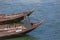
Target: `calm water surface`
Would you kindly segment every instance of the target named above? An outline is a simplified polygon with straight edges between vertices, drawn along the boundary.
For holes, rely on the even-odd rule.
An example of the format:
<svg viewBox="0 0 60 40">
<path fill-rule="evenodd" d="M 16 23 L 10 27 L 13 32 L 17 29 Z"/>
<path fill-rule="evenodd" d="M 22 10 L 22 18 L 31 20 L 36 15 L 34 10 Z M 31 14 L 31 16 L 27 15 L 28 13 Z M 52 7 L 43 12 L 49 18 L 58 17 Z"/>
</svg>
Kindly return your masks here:
<svg viewBox="0 0 60 40">
<path fill-rule="evenodd" d="M 36 22 L 42 19 L 45 19 L 45 22 L 40 26 L 31 32 L 30 32 L 25 35 L 21 37 L 20 36 L 18 37 L 6 39 L 3 40 L 60 40 L 60 0 L 0 0 L 0 13 L 7 14 L 17 13 L 29 10 L 29 11 L 34 8 L 35 8 L 35 12 L 34 13 L 30 15 L 30 18 L 31 22 L 34 21 Z"/>
</svg>

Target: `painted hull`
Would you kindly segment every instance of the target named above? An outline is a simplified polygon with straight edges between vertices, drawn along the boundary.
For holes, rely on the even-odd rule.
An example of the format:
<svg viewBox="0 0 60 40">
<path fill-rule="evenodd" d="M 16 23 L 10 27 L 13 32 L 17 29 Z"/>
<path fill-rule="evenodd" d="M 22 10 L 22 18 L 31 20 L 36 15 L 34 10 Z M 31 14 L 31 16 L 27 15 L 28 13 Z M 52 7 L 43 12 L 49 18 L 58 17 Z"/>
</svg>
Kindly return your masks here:
<svg viewBox="0 0 60 40">
<path fill-rule="evenodd" d="M 22 35 L 27 33 L 33 30 L 43 23 L 43 20 L 41 20 L 41 21 L 36 23 L 32 23 L 32 26 L 21 32 L 11 33 L 6 33 L 8 32 L 2 33 L 0 31 L 0 38 L 3 37 L 7 37 L 11 36 Z"/>
<path fill-rule="evenodd" d="M 29 16 L 31 13 L 32 15 L 32 13 L 34 10 L 26 12 L 25 12 L 14 14 L 4 15 L 6 14 L 0 14 L 0 24 L 6 24 L 11 23 L 18 22 L 24 19 L 24 16 Z"/>
</svg>

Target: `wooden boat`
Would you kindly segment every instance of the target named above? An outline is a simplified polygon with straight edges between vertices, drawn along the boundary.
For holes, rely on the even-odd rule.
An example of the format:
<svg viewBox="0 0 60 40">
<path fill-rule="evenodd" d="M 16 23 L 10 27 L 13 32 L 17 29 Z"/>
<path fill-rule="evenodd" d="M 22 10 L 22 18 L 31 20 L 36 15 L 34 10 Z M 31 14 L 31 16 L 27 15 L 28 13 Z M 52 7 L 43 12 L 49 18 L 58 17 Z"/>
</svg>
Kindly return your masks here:
<svg viewBox="0 0 60 40">
<path fill-rule="evenodd" d="M 41 22 L 33 23 L 31 23 L 31 26 L 27 28 L 22 24 L 15 24 L 11 26 L 10 24 L 10 26 L 6 24 L 4 25 L 0 25 L 0 38 L 3 37 L 7 37 L 17 35 L 22 35 L 31 31 L 36 28 L 43 23 L 43 20 L 39 21 Z"/>
<path fill-rule="evenodd" d="M 8 14 L 10 15 L 6 14 L 8 15 L 4 14 L 0 14 L 0 24 L 5 24 L 17 22 L 23 20 L 24 16 L 29 16 L 31 13 L 32 15 L 32 13 L 34 10 L 26 12 L 25 12 L 14 14 Z"/>
</svg>

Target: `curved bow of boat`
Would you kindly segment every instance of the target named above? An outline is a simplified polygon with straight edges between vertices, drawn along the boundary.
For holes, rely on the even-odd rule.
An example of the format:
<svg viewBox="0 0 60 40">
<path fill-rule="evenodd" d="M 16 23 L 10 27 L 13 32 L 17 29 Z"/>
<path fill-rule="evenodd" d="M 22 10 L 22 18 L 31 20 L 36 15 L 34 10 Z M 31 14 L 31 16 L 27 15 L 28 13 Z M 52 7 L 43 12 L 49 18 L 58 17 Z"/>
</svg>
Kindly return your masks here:
<svg viewBox="0 0 60 40">
<path fill-rule="evenodd" d="M 16 22 L 20 21 L 24 19 L 24 16 L 28 16 L 34 12 L 34 9 L 33 9 L 30 11 L 19 13 L 6 15 L 4 14 L 0 14 L 1 17 L 2 15 L 2 18 L 0 18 L 0 24 L 6 24 Z"/>
<path fill-rule="evenodd" d="M 43 23 L 45 21 L 43 20 L 39 21 L 41 22 L 33 23 L 32 26 L 23 31 L 19 32 L 12 33 L 8 32 L 10 33 L 3 33 L 3 34 L 2 36 L 0 32 L 0 37 L 6 37 L 16 35 L 22 35 L 29 32 L 33 30 Z"/>
<path fill-rule="evenodd" d="M 21 32 L 21 34 L 24 34 L 29 32 L 35 29 L 36 28 L 40 26 L 38 25 L 40 25 L 45 21 L 43 20 L 40 21 L 36 23 L 33 23 L 32 26 Z"/>
<path fill-rule="evenodd" d="M 28 16 L 31 14 L 35 11 L 34 7 L 31 11 L 25 12 L 26 13 L 23 15 Z"/>
</svg>

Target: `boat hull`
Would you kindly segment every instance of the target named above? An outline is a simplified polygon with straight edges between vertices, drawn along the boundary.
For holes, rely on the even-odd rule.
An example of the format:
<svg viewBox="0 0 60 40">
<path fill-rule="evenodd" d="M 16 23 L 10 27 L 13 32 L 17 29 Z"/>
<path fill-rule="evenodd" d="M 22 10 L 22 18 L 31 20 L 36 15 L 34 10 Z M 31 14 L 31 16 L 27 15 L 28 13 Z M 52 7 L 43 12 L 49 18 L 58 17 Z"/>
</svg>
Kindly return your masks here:
<svg viewBox="0 0 60 40">
<path fill-rule="evenodd" d="M 12 36 L 20 35 L 20 36 L 25 34 L 33 30 L 43 23 L 43 20 L 39 21 L 41 22 L 33 23 L 33 25 L 32 26 L 21 32 L 11 33 L 0 34 L 0 38 Z"/>
<path fill-rule="evenodd" d="M 15 23 L 20 21 L 24 19 L 24 16 L 29 16 L 31 13 L 32 15 L 32 13 L 34 10 L 30 11 L 20 13 L 14 14 L 10 14 L 7 16 L 3 14 L 0 15 L 0 24 L 5 24 L 14 23 L 15 21 Z M 14 15 L 15 15 L 15 16 L 14 17 Z M 2 16 L 2 17 L 1 18 L 1 16 Z M 9 16 L 11 17 L 8 17 Z"/>
</svg>

